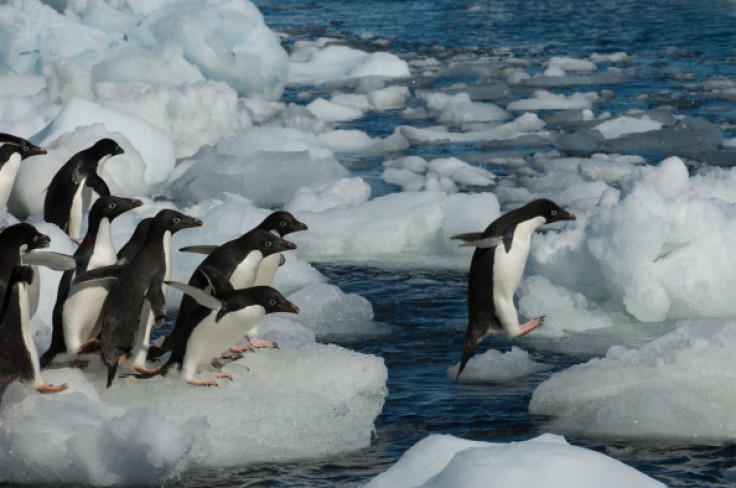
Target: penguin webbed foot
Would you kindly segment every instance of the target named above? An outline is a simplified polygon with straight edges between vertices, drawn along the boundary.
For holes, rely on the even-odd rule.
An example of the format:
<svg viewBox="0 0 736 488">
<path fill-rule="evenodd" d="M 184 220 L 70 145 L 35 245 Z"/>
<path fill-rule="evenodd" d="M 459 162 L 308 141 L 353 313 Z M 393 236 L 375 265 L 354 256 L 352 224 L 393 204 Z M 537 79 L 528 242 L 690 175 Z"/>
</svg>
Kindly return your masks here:
<svg viewBox="0 0 736 488">
<path fill-rule="evenodd" d="M 74 359 L 69 362 L 69 366 L 72 368 L 83 369 L 88 366 L 90 361 L 78 359 Z"/>
<path fill-rule="evenodd" d="M 134 369 L 140 373 L 145 376 L 151 376 L 159 373 L 161 369 L 160 367 L 155 368 L 151 369 L 147 368 L 144 366 L 138 366 L 134 368 Z"/>
<path fill-rule="evenodd" d="M 276 342 L 260 339 L 254 336 L 247 338 L 251 345 L 255 348 L 274 348 L 279 349 L 278 345 Z"/>
<path fill-rule="evenodd" d="M 216 372 L 211 372 L 212 375 L 219 379 L 224 379 L 222 378 L 228 379 L 233 382 L 233 378 L 231 374 L 230 373 Z"/>
<path fill-rule="evenodd" d="M 81 344 L 77 350 L 77 354 L 82 354 L 91 353 L 97 351 L 100 347 L 100 342 L 98 338 L 88 340 L 86 343 Z"/>
<path fill-rule="evenodd" d="M 249 344 L 238 344 L 233 346 L 228 349 L 233 355 L 233 359 L 237 359 L 244 356 L 241 354 L 248 352 L 256 352 Z"/>
<path fill-rule="evenodd" d="M 520 325 L 520 333 L 515 337 L 521 337 L 531 332 L 540 326 L 544 323 L 545 316 L 539 316 L 541 317 L 534 318 L 530 320 L 524 324 Z"/>
<path fill-rule="evenodd" d="M 219 386 L 216 381 L 212 380 L 201 380 L 194 378 L 187 380 L 187 384 L 188 383 L 195 386 L 208 386 L 206 387 L 213 386 L 217 387 Z"/>
<path fill-rule="evenodd" d="M 35 387 L 36 390 L 43 394 L 57 393 L 67 389 L 68 386 L 65 382 L 64 384 L 57 386 L 49 384 L 45 384 Z"/>
</svg>

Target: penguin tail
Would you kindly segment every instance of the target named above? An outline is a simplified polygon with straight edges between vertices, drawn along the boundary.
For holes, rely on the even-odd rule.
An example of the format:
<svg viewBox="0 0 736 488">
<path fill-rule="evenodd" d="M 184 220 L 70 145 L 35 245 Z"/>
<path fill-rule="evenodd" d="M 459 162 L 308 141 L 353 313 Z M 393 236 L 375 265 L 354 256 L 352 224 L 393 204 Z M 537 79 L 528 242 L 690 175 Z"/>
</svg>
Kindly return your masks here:
<svg viewBox="0 0 736 488">
<path fill-rule="evenodd" d="M 111 385 L 115 377 L 118 366 L 118 362 L 114 362 L 113 364 L 108 364 L 108 372 L 107 387 L 108 389 Z"/>
<path fill-rule="evenodd" d="M 459 378 L 467 363 L 472 356 L 477 346 L 477 343 L 473 344 L 465 344 L 462 357 L 458 371 L 455 380 L 459 382 Z"/>
<path fill-rule="evenodd" d="M 147 360 L 154 361 L 167 352 L 171 349 L 171 342 L 173 342 L 169 340 L 169 336 L 165 337 L 161 337 L 154 342 L 150 347 L 147 354 Z"/>
</svg>

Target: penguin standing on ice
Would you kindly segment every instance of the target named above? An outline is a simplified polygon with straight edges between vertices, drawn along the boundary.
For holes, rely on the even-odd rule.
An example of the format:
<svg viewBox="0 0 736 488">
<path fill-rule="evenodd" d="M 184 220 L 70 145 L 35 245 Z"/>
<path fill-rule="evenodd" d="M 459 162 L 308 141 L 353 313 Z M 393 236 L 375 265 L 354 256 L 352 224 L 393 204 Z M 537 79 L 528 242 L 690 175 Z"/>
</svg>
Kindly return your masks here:
<svg viewBox="0 0 736 488">
<path fill-rule="evenodd" d="M 31 156 L 46 154 L 46 150 L 33 144 L 26 140 L 9 134 L 0 133 L 0 143 L 4 143 L 0 149 L 0 212 L 5 210 L 10 195 L 20 166 L 20 162 Z"/>
<path fill-rule="evenodd" d="M 268 286 L 256 286 L 235 291 L 227 277 L 215 269 L 205 265 L 198 268 L 198 272 L 211 284 L 212 294 L 195 287 L 175 282 L 168 283 L 190 296 L 199 303 L 188 315 L 177 337 L 177 341 L 168 360 L 160 370 L 163 375 L 172 365 L 180 365 L 182 378 L 189 383 L 198 386 L 218 386 L 214 380 L 200 380 L 195 377 L 196 373 L 220 353 L 245 335 L 260 322 L 266 313 L 279 312 L 298 313 L 299 309 L 276 290 Z M 227 373 L 217 373 L 218 378 L 226 377 L 232 380 L 232 376 Z"/>
<path fill-rule="evenodd" d="M 51 181 L 47 190 L 44 202 L 44 221 L 57 225 L 69 235 L 72 240 L 78 240 L 81 227 L 84 209 L 84 202 L 94 200 L 91 195 L 85 196 L 83 190 L 88 189 L 100 196 L 110 195 L 109 187 L 97 173 L 98 169 L 111 157 L 123 153 L 123 149 L 112 139 L 105 138 L 100 140 L 90 147 L 75 154 L 60 168 Z"/>
<path fill-rule="evenodd" d="M 299 221 L 291 214 L 285 211 L 279 211 L 271 214 L 257 227 L 268 231 L 281 238 L 293 232 L 309 230 L 307 225 Z M 264 257 L 259 265 L 258 271 L 253 286 L 270 286 L 273 281 L 278 267 L 282 265 L 284 261 L 282 253 L 274 253 Z"/>
<path fill-rule="evenodd" d="M 112 283 L 101 281 L 73 285 L 72 281 L 75 276 L 88 270 L 115 264 L 117 259 L 111 236 L 111 223 L 118 216 L 143 204 L 140 200 L 111 196 L 102 196 L 94 202 L 88 217 L 88 231 L 82 243 L 74 254 L 76 269 L 64 272 L 58 286 L 57 299 L 52 314 L 52 340 L 49 348 L 40 359 L 41 368 L 45 368 L 53 361 L 74 361 L 73 365 L 82 365 L 76 362 L 78 355 L 89 351 L 99 345 L 97 337 L 100 332 L 100 313 L 102 305 Z"/>
<path fill-rule="evenodd" d="M 531 235 L 540 225 L 565 220 L 575 220 L 575 215 L 565 211 L 552 201 L 545 199 L 538 199 L 505 214 L 492 222 L 484 232 L 457 235 L 452 238 L 464 241 L 464 245 L 476 247 L 471 263 L 468 286 L 468 314 L 469 322 L 464 342 L 462 358 L 456 379 L 458 378 L 478 345 L 487 335 L 502 331 L 510 338 L 521 337 L 543 324 L 543 317 L 535 318 L 520 326 L 513 298 L 524 270 L 531 244 Z"/>
<path fill-rule="evenodd" d="M 264 257 L 288 250 L 296 249 L 296 245 L 275 235 L 268 231 L 256 227 L 239 238 L 230 241 L 214 249 L 193 273 L 188 284 L 194 287 L 207 290 L 209 284 L 206 278 L 199 270 L 202 266 L 209 266 L 219 271 L 228 278 L 235 289 L 240 289 L 252 286 L 256 278 L 259 267 Z M 174 328 L 160 346 L 151 348 L 149 359 L 154 359 L 172 349 L 177 340 L 176 336 L 186 320 L 187 315 L 196 307 L 196 301 L 185 293 L 182 299 Z M 262 341 L 254 337 L 248 337 L 254 347 L 276 347 L 271 341 Z M 193 248 L 183 248 L 182 250 L 190 250 Z"/>
<path fill-rule="evenodd" d="M 127 264 L 119 264 L 96 269 L 80 274 L 73 280 L 74 284 L 113 277 L 117 277 L 104 302 L 101 313 L 102 329 L 100 339 L 102 358 L 108 369 L 107 387 L 111 385 L 120 362 L 127 361 L 135 344 L 144 302 L 148 302 L 154 314 L 156 324 L 160 325 L 165 319 L 166 303 L 162 288 L 166 267 L 167 258 L 166 254 L 171 236 L 181 229 L 202 226 L 201 221 L 174 210 L 166 209 L 158 212 L 150 226 L 146 240 L 141 249 Z M 137 368 L 142 374 L 154 374 L 156 370 Z"/>
<path fill-rule="evenodd" d="M 30 326 L 30 314 L 26 289 L 26 285 L 32 281 L 34 274 L 30 267 L 21 264 L 21 255 L 31 250 L 48 247 L 50 242 L 49 236 L 39 233 L 31 224 L 21 223 L 7 228 L 0 233 L 0 298 L 2 302 L 0 310 L 0 397 L 7 386 L 14 381 L 20 381 L 43 393 L 53 393 L 66 389 L 66 385 L 56 386 L 46 384 L 41 377 L 39 361 Z"/>
</svg>

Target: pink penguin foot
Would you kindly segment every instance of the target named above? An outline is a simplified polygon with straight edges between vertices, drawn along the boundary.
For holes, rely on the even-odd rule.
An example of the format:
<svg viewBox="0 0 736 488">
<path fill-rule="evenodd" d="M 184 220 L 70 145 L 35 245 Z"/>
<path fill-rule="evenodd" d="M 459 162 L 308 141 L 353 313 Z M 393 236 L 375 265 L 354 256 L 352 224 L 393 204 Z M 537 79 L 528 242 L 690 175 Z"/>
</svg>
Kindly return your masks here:
<svg viewBox="0 0 736 488">
<path fill-rule="evenodd" d="M 213 380 L 201 380 L 194 378 L 187 380 L 187 383 L 191 384 L 195 386 L 216 386 L 214 387 L 220 386 Z"/>
<path fill-rule="evenodd" d="M 231 374 L 230 373 L 216 372 L 212 372 L 213 376 L 214 374 L 216 378 L 221 379 L 228 379 L 233 382 L 233 378 Z"/>
<path fill-rule="evenodd" d="M 228 349 L 234 354 L 237 355 L 242 354 L 248 352 L 254 352 L 251 346 L 252 345 L 244 344 L 239 344 L 237 345 L 232 346 Z"/>
<path fill-rule="evenodd" d="M 98 349 L 99 349 L 100 345 L 99 339 L 95 338 L 88 341 L 79 346 L 78 351 L 77 349 L 77 354 L 82 354 L 89 353 Z"/>
<path fill-rule="evenodd" d="M 278 348 L 278 344 L 276 342 L 265 340 L 259 339 L 254 336 L 252 337 L 247 337 L 248 340 L 253 347 L 258 348 Z"/>
<path fill-rule="evenodd" d="M 73 368 L 83 369 L 89 365 L 89 361 L 77 359 L 74 359 L 69 362 L 70 367 Z"/>
<path fill-rule="evenodd" d="M 68 389 L 68 385 L 65 383 L 59 386 L 56 386 L 48 384 L 45 384 L 35 387 L 35 389 L 44 394 L 55 393 Z"/>
<path fill-rule="evenodd" d="M 156 374 L 160 371 L 160 368 L 155 368 L 151 369 L 141 366 L 137 367 L 134 368 L 140 373 L 144 375 L 148 376 Z"/>
<path fill-rule="evenodd" d="M 520 326 L 520 332 L 517 337 L 523 336 L 531 332 L 540 326 L 544 323 L 544 316 L 534 318 L 530 320 L 526 323 Z"/>
</svg>

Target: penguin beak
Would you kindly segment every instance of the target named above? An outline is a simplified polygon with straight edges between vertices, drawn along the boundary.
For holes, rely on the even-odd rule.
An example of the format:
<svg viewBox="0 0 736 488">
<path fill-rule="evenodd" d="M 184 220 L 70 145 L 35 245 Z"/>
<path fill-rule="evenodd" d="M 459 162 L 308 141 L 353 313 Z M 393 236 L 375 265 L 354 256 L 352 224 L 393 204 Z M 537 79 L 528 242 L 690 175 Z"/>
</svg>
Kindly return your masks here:
<svg viewBox="0 0 736 488">
<path fill-rule="evenodd" d="M 192 218 L 188 220 L 187 224 L 191 227 L 200 227 L 204 224 L 203 223 L 201 220 L 195 218 Z"/>
<path fill-rule="evenodd" d="M 39 243 L 38 248 L 46 248 L 50 246 L 51 239 L 47 235 L 41 234 L 39 236 Z"/>
<path fill-rule="evenodd" d="M 297 230 L 300 231 L 304 231 L 308 230 L 308 226 L 306 224 L 299 222 L 298 227 L 297 225 Z"/>
<path fill-rule="evenodd" d="M 276 252 L 278 252 L 290 250 L 297 249 L 297 245 L 292 242 L 284 239 L 281 239 L 274 242 L 274 248 Z"/>
<path fill-rule="evenodd" d="M 569 212 L 564 212 L 563 210 L 563 214 L 562 216 L 564 220 L 569 220 L 574 221 L 576 220 L 576 216 L 573 214 Z"/>
<path fill-rule="evenodd" d="M 297 306 L 290 302 L 286 302 L 279 305 L 278 308 L 283 312 L 299 314 L 299 309 Z"/>
</svg>

